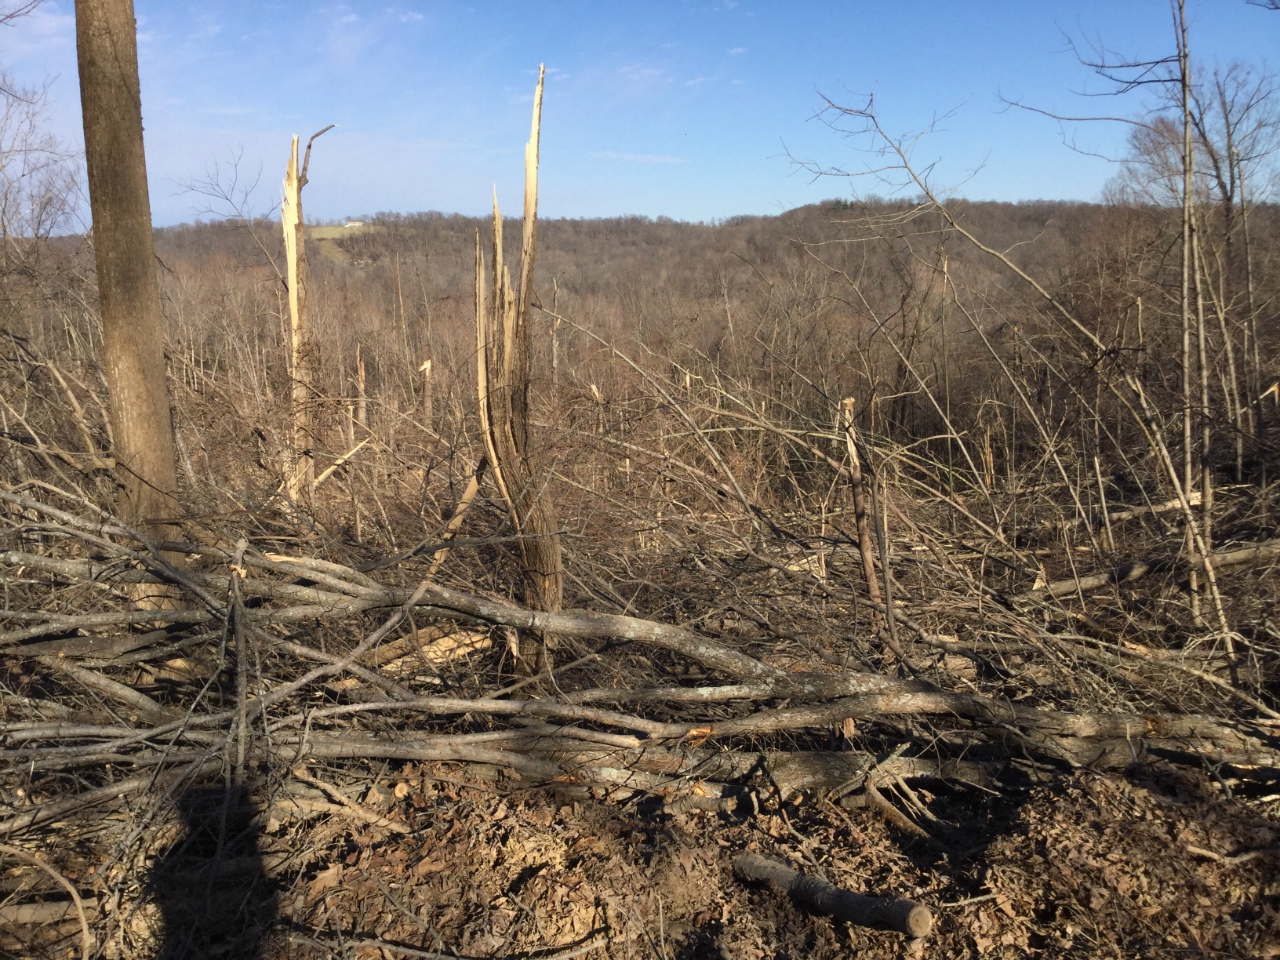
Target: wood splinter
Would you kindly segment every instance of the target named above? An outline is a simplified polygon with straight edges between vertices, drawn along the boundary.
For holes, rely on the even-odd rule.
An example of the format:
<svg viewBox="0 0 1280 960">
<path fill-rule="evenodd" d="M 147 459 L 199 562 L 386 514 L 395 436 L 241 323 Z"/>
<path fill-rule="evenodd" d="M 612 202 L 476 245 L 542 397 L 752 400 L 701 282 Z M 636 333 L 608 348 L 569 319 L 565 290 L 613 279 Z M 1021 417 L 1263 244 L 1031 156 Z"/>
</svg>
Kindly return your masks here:
<svg viewBox="0 0 1280 960">
<path fill-rule="evenodd" d="M 777 861 L 750 853 L 745 853 L 736 858 L 733 865 L 735 873 L 743 881 L 770 881 L 779 885 L 799 905 L 855 925 L 880 927 L 897 931 L 917 939 L 926 936 L 932 928 L 932 913 L 927 907 L 904 898 L 864 896 L 835 886 L 822 879 L 796 871 Z"/>
</svg>

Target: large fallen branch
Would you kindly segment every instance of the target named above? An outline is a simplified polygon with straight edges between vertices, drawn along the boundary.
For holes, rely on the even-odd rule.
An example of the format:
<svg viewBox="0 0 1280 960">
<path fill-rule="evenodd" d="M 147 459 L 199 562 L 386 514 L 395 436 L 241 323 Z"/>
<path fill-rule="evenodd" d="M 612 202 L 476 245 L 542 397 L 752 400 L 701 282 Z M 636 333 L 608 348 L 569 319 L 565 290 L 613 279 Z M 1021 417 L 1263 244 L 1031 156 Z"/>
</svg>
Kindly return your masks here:
<svg viewBox="0 0 1280 960">
<path fill-rule="evenodd" d="M 748 881 L 766 881 L 776 884 L 797 903 L 817 912 L 830 915 L 840 921 L 863 926 L 883 927 L 904 933 L 913 938 L 922 938 L 932 930 L 932 913 L 925 907 L 913 901 L 895 897 L 870 897 L 839 888 L 820 878 L 798 872 L 777 861 L 747 852 L 734 860 L 734 872 L 742 879 Z"/>
<path fill-rule="evenodd" d="M 1183 558 L 1133 561 L 1099 574 L 1057 581 L 1033 589 L 1023 594 L 1024 598 L 1069 596 L 1076 593 L 1134 581 L 1150 575 L 1171 572 L 1184 574 L 1205 569 L 1206 559 L 1198 556 L 1192 563 Z M 1280 538 L 1229 551 L 1220 551 L 1211 555 L 1211 562 L 1215 570 L 1225 570 L 1258 565 L 1280 558 Z"/>
</svg>

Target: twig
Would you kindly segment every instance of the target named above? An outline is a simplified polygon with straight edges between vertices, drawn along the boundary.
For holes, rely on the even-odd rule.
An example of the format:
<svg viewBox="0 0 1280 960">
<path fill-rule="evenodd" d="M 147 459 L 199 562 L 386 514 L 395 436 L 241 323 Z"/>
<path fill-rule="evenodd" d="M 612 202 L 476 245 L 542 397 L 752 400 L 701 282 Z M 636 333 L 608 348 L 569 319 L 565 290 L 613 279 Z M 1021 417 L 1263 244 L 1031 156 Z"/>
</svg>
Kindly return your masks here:
<svg viewBox="0 0 1280 960">
<path fill-rule="evenodd" d="M 82 960 L 90 960 L 94 951 L 95 943 L 90 931 L 83 901 L 74 885 L 42 859 L 33 854 L 7 844 L 0 843 L 0 851 L 28 862 L 40 868 L 65 889 L 72 898 L 82 928 Z"/>
<path fill-rule="evenodd" d="M 369 811 L 349 799 L 336 788 L 308 774 L 305 766 L 300 765 L 291 771 L 294 777 L 321 790 L 348 811 L 351 815 L 364 822 L 404 835 L 413 832 L 405 825 L 396 823 Z"/>
</svg>

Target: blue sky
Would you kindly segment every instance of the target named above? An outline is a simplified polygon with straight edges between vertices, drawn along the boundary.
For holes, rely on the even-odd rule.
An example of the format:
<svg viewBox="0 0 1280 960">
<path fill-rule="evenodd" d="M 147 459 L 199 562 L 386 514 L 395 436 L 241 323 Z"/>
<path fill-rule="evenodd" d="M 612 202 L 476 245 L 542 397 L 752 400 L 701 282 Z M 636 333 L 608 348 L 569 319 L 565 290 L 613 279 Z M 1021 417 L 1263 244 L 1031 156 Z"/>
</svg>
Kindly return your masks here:
<svg viewBox="0 0 1280 960">
<path fill-rule="evenodd" d="M 259 211 L 276 204 L 291 136 L 339 124 L 316 145 L 304 205 L 309 217 L 335 219 L 383 210 L 484 213 L 495 183 L 506 211 L 518 212 L 523 153 L 538 63 L 547 65 L 542 154 L 543 216 L 665 215 L 691 220 L 773 212 L 852 192 L 848 182 L 811 179 L 787 159 L 787 153 L 827 165 L 858 165 L 866 159 L 817 119 L 822 95 L 856 104 L 873 88 L 885 127 L 903 135 L 947 117 L 916 149 L 921 164 L 936 162 L 935 179 L 974 199 L 1096 199 L 1114 166 L 1066 148 L 1057 122 L 1002 105 L 1001 95 L 1062 113 L 1099 112 L 1100 101 L 1079 96 L 1103 86 L 1068 50 L 1067 35 L 1137 58 L 1164 57 L 1173 47 L 1168 0 L 949 0 L 830 2 L 795 0 L 548 0 L 537 2 L 418 0 L 336 3 L 137 0 L 143 107 L 154 220 L 163 225 L 195 219 L 203 201 L 180 190 L 215 160 L 242 153 L 242 173 L 263 176 L 253 201 Z M 0 67 L 28 86 L 51 78 L 48 124 L 78 150 L 80 120 L 71 0 L 48 0 L 34 15 L 0 32 Z M 1263 67 L 1280 49 L 1280 15 L 1237 0 L 1189 0 L 1194 57 L 1208 65 L 1234 58 Z M 1078 146 L 1118 154 L 1124 131 L 1095 126 L 1077 130 Z M 1105 112 L 1137 113 L 1143 103 L 1102 101 Z"/>
</svg>

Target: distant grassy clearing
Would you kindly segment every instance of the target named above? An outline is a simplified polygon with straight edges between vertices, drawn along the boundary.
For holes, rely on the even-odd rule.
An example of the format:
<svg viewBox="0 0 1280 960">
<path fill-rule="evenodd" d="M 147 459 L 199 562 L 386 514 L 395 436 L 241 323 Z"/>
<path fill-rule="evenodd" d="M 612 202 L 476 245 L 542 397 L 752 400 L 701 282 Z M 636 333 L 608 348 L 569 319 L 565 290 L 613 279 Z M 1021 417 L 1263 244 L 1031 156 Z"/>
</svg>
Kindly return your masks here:
<svg viewBox="0 0 1280 960">
<path fill-rule="evenodd" d="M 307 238 L 313 240 L 335 240 L 373 231 L 376 227 L 365 224 L 355 226 L 326 226 L 307 228 Z"/>
</svg>

